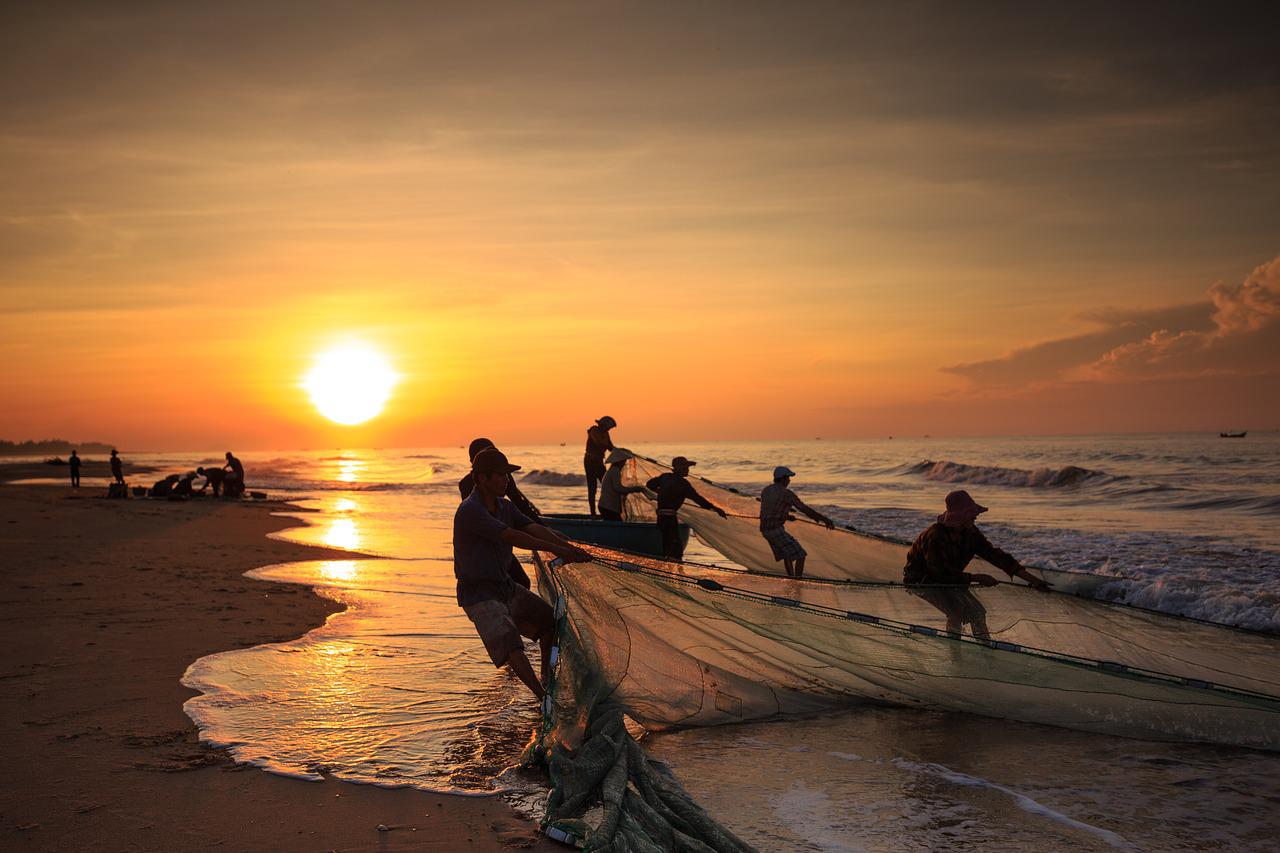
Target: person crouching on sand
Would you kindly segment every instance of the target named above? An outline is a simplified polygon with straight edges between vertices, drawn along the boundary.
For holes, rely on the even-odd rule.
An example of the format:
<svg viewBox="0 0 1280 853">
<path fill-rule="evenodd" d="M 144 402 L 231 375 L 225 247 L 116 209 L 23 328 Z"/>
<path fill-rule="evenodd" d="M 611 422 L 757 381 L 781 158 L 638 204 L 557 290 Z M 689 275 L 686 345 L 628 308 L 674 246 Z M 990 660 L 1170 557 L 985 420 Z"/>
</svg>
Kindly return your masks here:
<svg viewBox="0 0 1280 853">
<path fill-rule="evenodd" d="M 805 505 L 789 487 L 791 479 L 796 474 L 785 466 L 777 466 L 773 472 L 773 483 L 762 490 L 760 498 L 760 530 L 763 537 L 770 544 L 775 561 L 783 561 L 787 577 L 802 578 L 807 553 L 797 540 L 785 530 L 785 523 L 790 517 L 790 510 L 797 510 L 830 529 L 834 527 L 834 521 Z"/>
<path fill-rule="evenodd" d="M 976 555 L 1014 577 L 1020 577 L 1037 590 L 1047 591 L 1052 585 L 1027 571 L 1013 556 L 991 544 L 975 524 L 978 514 L 988 511 L 963 490 L 956 490 L 945 496 L 946 511 L 937 517 L 937 521 L 919 535 L 909 549 L 902 580 L 917 595 L 945 614 L 947 632 L 959 635 L 964 624 L 970 625 L 974 638 L 990 639 L 985 608 L 967 587 L 974 583 L 988 587 L 997 585 L 997 579 L 987 574 L 964 572 L 965 568 Z"/>
<path fill-rule="evenodd" d="M 589 562 L 591 554 L 556 537 L 551 531 L 525 516 L 505 496 L 510 474 L 518 469 L 496 447 L 479 451 L 472 463 L 475 488 L 455 512 L 453 538 L 457 600 L 474 626 L 496 668 L 507 667 L 540 699 L 545 695 L 544 681 L 548 674 L 550 651 L 554 640 L 555 622 L 553 609 L 541 597 L 513 582 L 508 569 L 515 547 L 552 553 L 568 562 Z M 536 676 L 525 653 L 522 636 L 539 641 L 541 648 L 541 680 Z"/>
</svg>

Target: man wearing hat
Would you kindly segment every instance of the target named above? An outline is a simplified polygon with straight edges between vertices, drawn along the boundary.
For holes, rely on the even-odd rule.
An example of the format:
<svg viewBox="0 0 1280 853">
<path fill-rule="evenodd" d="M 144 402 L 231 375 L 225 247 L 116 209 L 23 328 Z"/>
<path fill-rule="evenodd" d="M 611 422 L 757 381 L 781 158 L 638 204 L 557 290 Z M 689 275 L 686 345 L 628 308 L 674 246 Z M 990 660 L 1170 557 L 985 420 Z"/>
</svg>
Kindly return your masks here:
<svg viewBox="0 0 1280 853">
<path fill-rule="evenodd" d="M 599 501 L 599 513 L 602 519 L 612 521 L 622 521 L 623 501 L 627 495 L 634 493 L 644 493 L 648 491 L 642 486 L 625 486 L 622 482 L 623 467 L 628 460 L 632 458 L 630 451 L 623 449 L 614 449 L 606 460 L 608 468 L 601 482 Z"/>
<path fill-rule="evenodd" d="M 615 449 L 608 431 L 618 425 L 612 417 L 606 415 L 597 420 L 593 426 L 588 428 L 584 456 L 584 469 L 586 474 L 590 514 L 593 519 L 597 517 L 596 494 L 598 485 L 605 476 L 605 454 Z"/>
<path fill-rule="evenodd" d="M 983 586 L 996 586 L 998 580 L 990 575 L 963 571 L 975 555 L 999 568 L 1011 577 L 1020 577 L 1036 590 L 1048 590 L 1051 585 L 1028 571 L 1010 554 L 992 545 L 975 525 L 976 517 L 988 509 L 978 504 L 965 490 L 956 490 L 945 496 L 946 512 L 938 516 L 937 521 L 919 535 L 908 551 L 903 580 L 918 595 L 943 612 L 947 616 L 946 631 L 959 635 L 964 624 L 969 624 L 975 638 L 989 639 L 985 608 L 967 587 L 974 583 Z"/>
<path fill-rule="evenodd" d="M 784 529 L 792 510 L 798 510 L 829 529 L 835 527 L 832 520 L 804 504 L 789 487 L 794 472 L 786 466 L 777 466 L 773 472 L 773 483 L 762 490 L 760 497 L 760 532 L 770 545 L 775 561 L 782 561 L 787 577 L 802 578 L 807 553 L 797 540 Z"/>
<path fill-rule="evenodd" d="M 522 636 L 540 641 L 543 679 L 547 675 L 555 625 L 554 611 L 543 599 L 513 581 L 509 572 L 514 547 L 553 553 L 567 562 L 590 562 L 590 554 L 558 537 L 520 512 L 505 495 L 511 473 L 520 469 L 495 448 L 484 448 L 472 460 L 475 488 L 455 513 L 453 537 L 457 601 L 474 625 L 495 667 L 508 666 L 540 700 L 546 692 L 525 654 Z"/>
<path fill-rule="evenodd" d="M 508 485 L 505 495 L 523 515 L 536 522 L 540 521 L 541 516 L 540 512 L 516 485 L 514 478 L 508 477 Z M 526 589 L 531 589 L 531 580 L 518 558 L 513 555 L 510 565 L 510 573 L 513 580 Z M 473 461 L 479 452 L 486 449 L 496 447 L 490 439 L 481 437 L 473 440 L 468 447 L 469 460 Z M 460 496 L 464 501 L 475 489 L 474 474 L 469 471 L 458 483 Z"/>
<path fill-rule="evenodd" d="M 683 560 L 683 545 L 679 532 L 678 511 L 686 499 L 691 499 L 698 505 L 717 514 L 722 518 L 726 517 L 726 512 L 702 497 L 687 480 L 690 468 L 697 463 L 679 455 L 671 461 L 672 471 L 652 478 L 645 487 L 657 494 L 657 525 L 662 535 L 663 551 L 666 558 L 678 562 Z"/>
</svg>

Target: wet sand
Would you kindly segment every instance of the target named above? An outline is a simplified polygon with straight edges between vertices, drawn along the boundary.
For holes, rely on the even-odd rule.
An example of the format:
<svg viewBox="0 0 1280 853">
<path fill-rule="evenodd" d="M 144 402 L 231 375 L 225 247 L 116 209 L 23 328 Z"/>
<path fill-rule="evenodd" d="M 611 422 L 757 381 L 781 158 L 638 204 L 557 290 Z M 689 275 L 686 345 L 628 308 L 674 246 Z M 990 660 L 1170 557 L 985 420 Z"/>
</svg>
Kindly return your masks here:
<svg viewBox="0 0 1280 853">
<path fill-rule="evenodd" d="M 341 783 L 303 781 L 236 766 L 224 752 L 202 745 L 181 704 L 194 693 L 178 682 L 190 662 L 217 651 L 294 638 L 319 625 L 337 606 L 302 587 L 248 580 L 241 573 L 253 567 L 286 561 L 333 558 L 333 551 L 267 539 L 266 534 L 297 524 L 268 514 L 280 504 L 212 501 L 107 501 L 94 488 L 0 485 L 0 595 L 6 616 L 0 622 L 0 718 L 7 758 L 0 794 L 0 848 L 20 850 L 188 850 L 218 847 L 228 850 L 490 850 L 516 846 L 562 851 L 496 798 L 466 798 Z"/>
</svg>

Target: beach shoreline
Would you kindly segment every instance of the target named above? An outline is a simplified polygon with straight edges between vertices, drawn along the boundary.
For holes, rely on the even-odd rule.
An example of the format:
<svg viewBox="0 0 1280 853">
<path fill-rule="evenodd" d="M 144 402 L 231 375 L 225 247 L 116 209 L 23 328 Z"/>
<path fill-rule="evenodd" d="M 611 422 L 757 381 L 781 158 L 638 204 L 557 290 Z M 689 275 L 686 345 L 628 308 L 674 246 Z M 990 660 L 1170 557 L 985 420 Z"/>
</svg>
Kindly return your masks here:
<svg viewBox="0 0 1280 853">
<path fill-rule="evenodd" d="M 183 850 L 219 846 L 231 850 L 559 849 L 497 797 L 463 797 L 352 784 L 331 779 L 313 782 L 278 776 L 233 763 L 225 751 L 201 744 L 182 703 L 197 693 L 179 683 L 188 665 L 206 654 L 297 638 L 338 612 L 340 606 L 301 586 L 248 579 L 243 572 L 274 563 L 352 556 L 267 535 L 304 522 L 271 514 L 283 505 L 261 502 L 104 500 L 94 487 L 0 485 L 0 540 L 5 558 L 0 580 L 7 616 L 0 628 L 0 716 L 11 758 L 0 793 L 0 845 L 11 850 Z"/>
</svg>

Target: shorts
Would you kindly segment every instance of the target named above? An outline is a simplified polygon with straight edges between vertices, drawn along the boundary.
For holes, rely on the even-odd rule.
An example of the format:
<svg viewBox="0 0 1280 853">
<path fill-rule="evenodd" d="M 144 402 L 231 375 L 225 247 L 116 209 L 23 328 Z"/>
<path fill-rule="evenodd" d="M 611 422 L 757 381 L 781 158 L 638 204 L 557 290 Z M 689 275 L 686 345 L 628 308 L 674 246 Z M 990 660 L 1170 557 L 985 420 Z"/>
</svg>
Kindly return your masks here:
<svg viewBox="0 0 1280 853">
<path fill-rule="evenodd" d="M 806 557 L 807 553 L 797 540 L 783 528 L 775 528 L 768 530 L 761 531 L 763 536 L 772 548 L 774 561 L 789 560 L 798 560 Z"/>
<path fill-rule="evenodd" d="M 606 473 L 606 469 L 603 458 L 584 457 L 584 470 L 589 482 L 597 482 L 603 479 Z"/>
<path fill-rule="evenodd" d="M 930 604 L 949 618 L 963 624 L 971 624 L 984 621 L 988 612 L 969 588 L 962 586 L 930 586 L 912 587 L 908 586 L 909 591 Z"/>
<path fill-rule="evenodd" d="M 666 514 L 660 510 L 657 516 L 657 526 L 661 535 L 663 554 L 666 559 L 678 562 L 683 561 L 684 547 L 680 533 L 678 517 L 674 513 Z"/>
<path fill-rule="evenodd" d="M 489 598 L 464 607 L 464 612 L 473 623 L 494 665 L 500 668 L 506 664 L 512 652 L 523 651 L 524 645 L 521 636 L 539 641 L 555 629 L 554 609 L 536 594 L 522 587 L 516 587 L 507 602 Z"/>
</svg>

